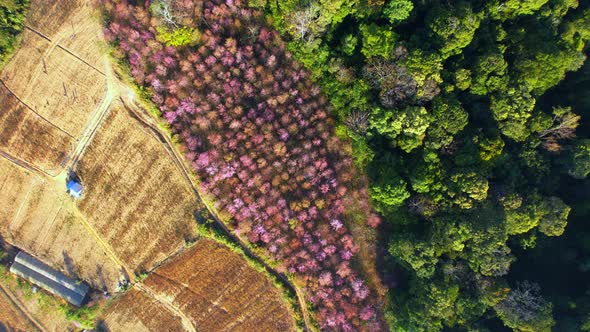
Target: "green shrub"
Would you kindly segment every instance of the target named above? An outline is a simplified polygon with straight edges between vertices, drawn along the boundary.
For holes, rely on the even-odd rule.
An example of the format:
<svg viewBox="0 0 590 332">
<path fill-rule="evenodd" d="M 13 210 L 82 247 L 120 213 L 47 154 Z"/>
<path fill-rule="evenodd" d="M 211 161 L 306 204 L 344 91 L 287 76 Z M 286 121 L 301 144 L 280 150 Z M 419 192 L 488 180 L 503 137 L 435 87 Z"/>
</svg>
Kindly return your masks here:
<svg viewBox="0 0 590 332">
<path fill-rule="evenodd" d="M 186 27 L 182 27 L 174 29 L 169 29 L 165 27 L 161 26 L 156 29 L 157 33 L 156 39 L 161 42 L 169 46 L 179 47 L 187 45 L 193 45 L 199 42 L 200 38 L 200 33 L 198 30 Z"/>
<path fill-rule="evenodd" d="M 24 21 L 29 4 L 29 0 L 0 0 L 0 67 L 5 63 L 10 55 L 15 49 L 17 42 L 17 38 L 24 26 Z"/>
</svg>

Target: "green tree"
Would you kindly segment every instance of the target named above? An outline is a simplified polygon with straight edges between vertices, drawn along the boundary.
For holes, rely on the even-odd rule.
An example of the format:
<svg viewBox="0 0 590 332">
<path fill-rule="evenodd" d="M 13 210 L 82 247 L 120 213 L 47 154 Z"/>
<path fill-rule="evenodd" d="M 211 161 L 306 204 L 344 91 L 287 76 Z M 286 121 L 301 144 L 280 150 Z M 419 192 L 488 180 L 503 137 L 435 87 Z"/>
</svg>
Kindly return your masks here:
<svg viewBox="0 0 590 332">
<path fill-rule="evenodd" d="M 399 175 L 395 169 L 396 164 L 388 162 L 388 158 L 381 158 L 372 165 L 370 173 L 371 177 L 375 179 L 369 188 L 369 193 L 371 198 L 376 204 L 377 211 L 386 212 L 402 205 L 406 199 L 410 197 L 410 193 L 408 192 L 406 183 Z"/>
<path fill-rule="evenodd" d="M 358 43 L 358 38 L 351 34 L 347 34 L 342 40 L 342 52 L 349 56 L 353 54 L 355 50 Z"/>
<path fill-rule="evenodd" d="M 360 24 L 360 30 L 362 38 L 362 46 L 361 53 L 367 58 L 378 56 L 388 59 L 392 56 L 394 44 L 396 36 L 390 26 L 380 26 L 374 23 L 369 24 Z"/>
<path fill-rule="evenodd" d="M 501 132 L 506 136 L 516 141 L 524 141 L 530 134 L 527 124 L 527 121 L 530 117 L 534 108 L 536 101 L 530 94 L 525 91 L 514 89 L 510 89 L 505 93 L 492 95 L 490 107 L 495 120 L 498 121 Z"/>
<path fill-rule="evenodd" d="M 562 235 L 566 227 L 568 218 L 571 208 L 564 203 L 560 198 L 556 197 L 549 197 L 545 202 L 547 210 L 545 215 L 541 219 L 539 223 L 539 230 L 543 233 L 548 236 L 558 236 Z"/>
<path fill-rule="evenodd" d="M 411 268 L 411 270 L 415 272 L 417 276 L 423 278 L 432 276 L 434 274 L 436 265 L 438 259 L 435 255 L 434 248 L 425 241 L 424 240 L 420 240 L 410 233 L 402 233 L 394 236 L 389 244 L 389 253 L 399 261 Z"/>
<path fill-rule="evenodd" d="M 505 325 L 519 332 L 549 332 L 555 323 L 552 316 L 552 304 L 544 299 L 540 293 L 540 287 L 536 284 L 525 281 L 517 286 L 517 288 L 510 291 L 509 295 L 504 300 L 494 307 L 499 317 Z"/>
<path fill-rule="evenodd" d="M 461 104 L 458 99 L 451 95 L 441 97 L 437 97 L 433 100 L 431 118 L 427 136 L 428 136 L 427 146 L 436 149 L 446 146 L 452 142 L 455 135 L 461 131 L 468 123 L 468 113 L 463 109 Z"/>
<path fill-rule="evenodd" d="M 451 175 L 450 195 L 453 203 L 463 209 L 468 209 L 472 208 L 474 201 L 482 201 L 487 197 L 488 187 L 489 189 L 488 181 L 482 175 L 472 171 L 468 171 L 466 172 L 458 173 Z"/>
<path fill-rule="evenodd" d="M 370 126 L 379 133 L 395 141 L 400 148 L 406 152 L 409 152 L 421 145 L 430 122 L 427 111 L 424 107 L 414 107 L 410 106 L 398 111 L 380 108 L 374 108 L 370 118 Z"/>
<path fill-rule="evenodd" d="M 392 0 L 387 4 L 383 10 L 384 15 L 392 24 L 396 24 L 402 22 L 408 18 L 410 14 L 414 7 L 413 3 L 409 0 Z"/>
<path fill-rule="evenodd" d="M 488 2 L 487 3 L 487 7 L 490 14 L 492 18 L 501 20 L 505 20 L 514 18 L 521 15 L 530 15 L 541 8 L 541 7 L 550 0 L 493 0 Z"/>
<path fill-rule="evenodd" d="M 586 177 L 590 174 L 590 139 L 582 139 L 577 141 L 571 146 L 567 149 L 566 158 L 566 167 L 567 173 L 571 176 L 578 179 L 582 179 Z"/>
<path fill-rule="evenodd" d="M 492 92 L 503 91 L 505 90 L 508 84 L 508 78 L 507 73 L 508 63 L 505 61 L 502 53 L 498 51 L 494 51 L 477 57 L 475 61 L 470 92 L 477 95 L 486 95 Z"/>
<path fill-rule="evenodd" d="M 475 32 L 479 27 L 483 14 L 481 13 L 474 13 L 469 2 L 460 2 L 452 7 L 446 7 L 442 5 L 435 6 L 429 13 L 427 19 L 427 24 L 435 41 L 440 47 L 440 52 L 444 60 L 453 55 L 459 54 L 463 48 L 470 44 L 474 36 Z"/>
</svg>

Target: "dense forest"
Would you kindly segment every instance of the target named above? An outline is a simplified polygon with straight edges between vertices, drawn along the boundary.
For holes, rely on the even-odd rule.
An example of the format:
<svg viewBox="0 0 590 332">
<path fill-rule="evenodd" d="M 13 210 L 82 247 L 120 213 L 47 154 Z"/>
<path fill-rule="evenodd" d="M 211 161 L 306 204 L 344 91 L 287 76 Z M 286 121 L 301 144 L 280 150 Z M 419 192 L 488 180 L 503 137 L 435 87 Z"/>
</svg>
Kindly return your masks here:
<svg viewBox="0 0 590 332">
<path fill-rule="evenodd" d="M 398 0 L 282 1 L 252 0 L 249 5 L 264 9 L 273 25 L 289 40 L 288 49 L 306 66 L 329 99 L 339 123 L 337 134 L 353 141 L 355 165 L 368 173 L 372 203 L 385 220 L 379 228 L 385 257 L 379 262 L 391 290 L 385 315 L 392 331 L 501 330 L 503 326 L 519 331 L 571 331 L 590 330 L 590 228 L 586 223 L 590 214 L 590 200 L 587 176 L 590 171 L 590 96 L 589 65 L 584 66 L 590 31 L 590 11 L 587 0 L 423 1 Z"/>
<path fill-rule="evenodd" d="M 7 58 L 14 50 L 18 34 L 22 31 L 24 23 L 25 14 L 29 4 L 29 0 L 0 0 L 0 68 Z"/>
<path fill-rule="evenodd" d="M 159 108 L 201 181 L 201 190 L 211 197 L 237 233 L 264 250 L 288 274 L 302 280 L 319 326 L 325 330 L 381 329 L 378 317 L 383 313 L 391 331 L 486 331 L 508 329 L 519 331 L 590 331 L 590 227 L 586 224 L 590 203 L 587 176 L 590 172 L 589 67 L 585 60 L 590 36 L 590 11 L 588 1 L 566 0 L 419 1 L 401 0 L 250 0 L 246 7 L 243 1 L 139 1 L 105 0 L 106 37 L 115 46 L 114 54 L 129 70 L 142 92 Z M 381 313 L 356 260 L 359 238 L 353 239 L 347 210 L 359 203 L 367 225 L 378 227 L 381 276 L 389 288 L 388 300 Z M 352 145 L 351 157 L 339 148 L 345 140 Z M 368 199 L 379 216 L 372 214 L 364 202 Z"/>
</svg>

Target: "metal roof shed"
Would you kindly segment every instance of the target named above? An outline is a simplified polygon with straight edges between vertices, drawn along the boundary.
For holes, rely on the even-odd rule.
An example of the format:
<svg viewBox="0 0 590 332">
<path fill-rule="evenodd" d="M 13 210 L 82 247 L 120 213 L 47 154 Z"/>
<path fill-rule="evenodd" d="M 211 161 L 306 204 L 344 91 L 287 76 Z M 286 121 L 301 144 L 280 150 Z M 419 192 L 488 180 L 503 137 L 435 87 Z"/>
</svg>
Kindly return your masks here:
<svg viewBox="0 0 590 332">
<path fill-rule="evenodd" d="M 82 196 L 83 186 L 78 182 L 72 179 L 69 179 L 66 185 L 67 190 L 70 194 L 71 196 L 75 198 L 79 198 Z"/>
<path fill-rule="evenodd" d="M 76 306 L 80 306 L 83 302 L 89 290 L 88 286 L 68 277 L 62 273 L 50 267 L 31 256 L 21 251 L 17 255 L 10 269 L 11 272 L 31 282 L 56 295 L 61 297 Z"/>
</svg>

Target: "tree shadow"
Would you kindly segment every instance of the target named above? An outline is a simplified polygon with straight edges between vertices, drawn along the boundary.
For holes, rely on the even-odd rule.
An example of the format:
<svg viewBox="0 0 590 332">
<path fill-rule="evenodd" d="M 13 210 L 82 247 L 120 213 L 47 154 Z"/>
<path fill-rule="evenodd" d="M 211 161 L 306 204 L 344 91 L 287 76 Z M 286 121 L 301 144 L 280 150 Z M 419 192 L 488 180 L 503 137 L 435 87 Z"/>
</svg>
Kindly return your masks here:
<svg viewBox="0 0 590 332">
<path fill-rule="evenodd" d="M 72 258 L 69 255 L 66 250 L 63 250 L 62 253 L 64 261 L 64 264 L 66 268 L 66 270 L 69 276 L 75 278 L 77 275 L 74 262 Z"/>
<path fill-rule="evenodd" d="M 104 275 L 102 266 L 97 265 L 96 270 L 97 277 L 98 277 L 101 288 L 104 291 L 108 291 Z"/>
<path fill-rule="evenodd" d="M 109 332 L 110 330 L 107 325 L 105 321 L 101 319 L 98 319 L 96 325 L 96 331 L 99 332 Z"/>
</svg>

